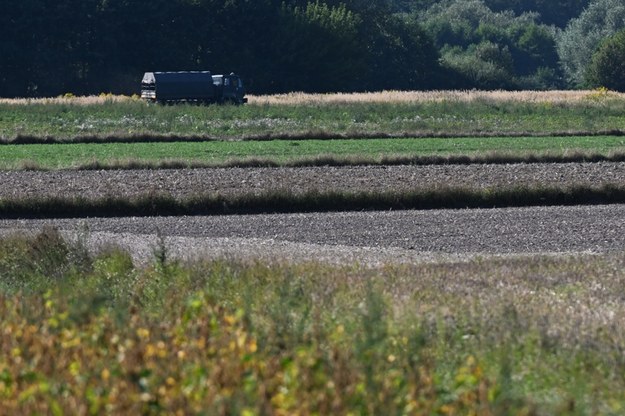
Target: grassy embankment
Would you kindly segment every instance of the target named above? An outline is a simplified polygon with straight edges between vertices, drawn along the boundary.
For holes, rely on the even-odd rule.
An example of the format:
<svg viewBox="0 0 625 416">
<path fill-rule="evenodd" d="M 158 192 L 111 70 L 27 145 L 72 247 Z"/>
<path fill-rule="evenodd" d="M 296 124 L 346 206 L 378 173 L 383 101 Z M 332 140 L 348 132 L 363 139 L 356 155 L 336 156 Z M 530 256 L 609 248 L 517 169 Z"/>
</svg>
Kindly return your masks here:
<svg viewBox="0 0 625 416">
<path fill-rule="evenodd" d="M 462 92 L 342 94 L 320 95 L 291 94 L 282 96 L 250 97 L 250 105 L 238 107 L 226 106 L 149 106 L 135 99 L 120 97 L 98 97 L 0 101 L 0 139 L 8 146 L 2 146 L 0 168 L 133 167 L 241 165 L 279 165 L 405 163 L 467 162 L 473 160 L 487 162 L 556 159 L 575 154 L 579 157 L 614 156 L 621 157 L 624 150 L 622 135 L 625 130 L 625 101 L 621 95 L 610 92 L 576 92 L 511 93 L 501 92 Z M 243 140 L 247 142 L 225 143 L 212 141 Z M 380 140 L 397 137 L 420 140 Z M 423 156 L 442 156 L 443 160 L 434 160 Z M 51 145 L 54 143 L 73 143 L 67 146 Z M 453 137 L 444 140 L 432 137 Z"/>
<path fill-rule="evenodd" d="M 625 409 L 625 375 L 622 289 L 624 257 L 547 258 L 483 260 L 454 264 L 428 264 L 367 269 L 356 266 L 332 267 L 316 263 L 293 265 L 248 263 L 226 260 L 181 264 L 169 259 L 164 243 L 156 247 L 153 266 L 135 267 L 129 255 L 113 247 L 97 255 L 87 253 L 82 242 L 67 243 L 53 230 L 47 230 L 35 238 L 15 237 L 0 239 L 0 331 L 0 407 L 8 412 L 27 414 L 172 414 L 179 410 L 185 414 L 344 414 L 617 415 Z"/>
<path fill-rule="evenodd" d="M 208 139 L 329 138 L 462 136 L 557 135 L 625 131 L 625 98 L 614 93 L 592 92 L 566 94 L 545 92 L 538 100 L 522 93 L 458 95 L 453 93 L 394 97 L 389 95 L 386 102 L 384 93 L 359 96 L 342 95 L 316 96 L 259 97 L 242 106 L 150 106 L 133 99 L 98 99 L 19 102 L 0 102 L 0 137 L 7 141 L 49 139 L 62 141 L 107 140 L 147 140 Z"/>
<path fill-rule="evenodd" d="M 316 166 L 436 164 L 552 162 L 597 161 L 625 161 L 625 136 L 578 136 L 572 137 L 509 137 L 471 138 L 365 139 L 238 141 L 103 143 L 36 144 L 13 144 L 0 146 L 0 169 L 107 169 L 209 167 Z"/>
<path fill-rule="evenodd" d="M 283 166 L 355 164 L 560 162 L 610 160 L 621 161 L 624 156 L 622 135 L 625 130 L 625 101 L 621 95 L 598 90 L 594 92 L 502 93 L 389 93 L 354 95 L 294 95 L 271 97 L 252 97 L 248 106 L 149 106 L 137 100 L 119 97 L 0 102 L 0 135 L 5 141 L 0 162 L 3 168 L 49 168 L 80 167 L 84 168 L 222 166 Z M 390 190 L 382 195 L 363 194 L 356 191 L 347 195 L 309 195 L 296 197 L 270 194 L 259 197 L 223 201 L 203 196 L 192 200 L 176 201 L 160 196 L 127 201 L 105 200 L 93 202 L 58 199 L 50 200 L 2 201 L 2 215 L 53 215 L 45 207 L 66 207 L 65 212 L 82 212 L 86 215 L 114 215 L 118 212 L 139 215 L 150 213 L 248 212 L 251 203 L 256 204 L 255 212 L 303 209 L 351 209 L 418 208 L 612 202 L 621 202 L 625 190 L 617 185 L 605 188 L 533 189 L 508 188 L 474 192 L 452 189 L 397 194 Z M 430 138 L 426 136 L 476 136 L 482 137 Z M 396 136 L 413 138 L 391 139 Z"/>
</svg>

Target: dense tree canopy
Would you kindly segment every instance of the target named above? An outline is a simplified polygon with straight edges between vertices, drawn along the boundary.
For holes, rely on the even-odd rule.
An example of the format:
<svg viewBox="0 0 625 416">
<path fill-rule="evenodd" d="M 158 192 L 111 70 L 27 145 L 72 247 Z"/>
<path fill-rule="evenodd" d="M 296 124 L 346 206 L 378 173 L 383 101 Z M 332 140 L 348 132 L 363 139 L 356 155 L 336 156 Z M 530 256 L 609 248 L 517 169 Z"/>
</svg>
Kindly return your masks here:
<svg viewBox="0 0 625 416">
<path fill-rule="evenodd" d="M 577 18 L 573 19 L 559 37 L 557 46 L 561 63 L 568 81 L 573 86 L 582 86 L 584 83 L 586 70 L 592 56 L 601 42 L 621 29 L 625 27 L 625 3 L 621 0 L 596 0 Z"/>
<path fill-rule="evenodd" d="M 390 2 L 354 0 L 343 1 L 261 0 L 6 0 L 0 4 L 0 95 L 53 95 L 68 92 L 79 94 L 107 91 L 130 93 L 138 89 L 138 81 L 144 71 L 209 69 L 216 72 L 233 71 L 240 73 L 254 92 L 313 91 L 351 91 L 360 89 L 417 88 L 435 88 L 431 74 L 437 73 L 437 53 L 430 40 L 418 27 L 392 14 Z"/>
<path fill-rule="evenodd" d="M 582 86 L 591 57 L 602 40 L 625 26 L 625 4 L 620 0 L 102 0 L 3 0 L 0 4 L 0 96 L 46 96 L 66 93 L 91 94 L 102 92 L 137 93 L 142 72 L 160 70 L 191 70 L 208 69 L 215 72 L 238 72 L 252 93 L 271 93 L 297 90 L 319 92 L 395 89 L 466 88 L 557 88 Z"/>
<path fill-rule="evenodd" d="M 555 25 L 559 27 L 565 27 L 570 19 L 578 16 L 589 4 L 591 0 L 485 0 L 486 5 L 496 12 L 508 10 L 512 11 L 516 14 L 521 14 L 525 12 L 534 12 L 539 15 L 542 23 L 549 25 Z"/>
<path fill-rule="evenodd" d="M 594 87 L 604 87 L 613 90 L 625 92 L 625 29 L 620 31 L 615 35 L 604 40 L 593 56 L 586 73 L 586 77 L 588 84 Z"/>
<path fill-rule="evenodd" d="M 435 44 L 441 49 L 443 65 L 463 75 L 465 87 L 496 88 L 549 88 L 557 85 L 557 55 L 555 47 L 555 29 L 540 24 L 536 13 L 527 12 L 517 16 L 511 11 L 494 12 L 481 0 L 443 0 L 420 14 L 420 21 L 424 28 L 433 37 Z"/>
</svg>

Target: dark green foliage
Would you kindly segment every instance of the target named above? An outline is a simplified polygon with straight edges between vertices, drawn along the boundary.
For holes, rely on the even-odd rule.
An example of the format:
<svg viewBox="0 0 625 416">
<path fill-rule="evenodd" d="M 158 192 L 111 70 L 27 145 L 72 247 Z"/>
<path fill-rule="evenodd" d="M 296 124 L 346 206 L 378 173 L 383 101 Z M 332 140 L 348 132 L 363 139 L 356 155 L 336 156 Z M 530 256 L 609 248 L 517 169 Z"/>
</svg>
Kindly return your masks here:
<svg viewBox="0 0 625 416">
<path fill-rule="evenodd" d="M 536 12 L 540 14 L 542 22 L 548 25 L 552 24 L 561 27 L 565 27 L 569 20 L 578 16 L 592 0 L 485 0 L 485 3 L 494 11 L 498 11 L 511 10 L 518 14 L 525 12 Z"/>
<path fill-rule="evenodd" d="M 603 87 L 617 91 L 625 92 L 625 30 L 621 30 L 620 32 L 604 41 L 595 53 L 589 66 L 586 75 L 589 85 L 596 87 Z"/>
<path fill-rule="evenodd" d="M 579 16 L 582 11 L 587 7 L 591 0 L 484 0 L 483 3 L 493 11 L 496 12 L 511 11 L 517 15 L 520 15 L 527 12 L 534 12 L 539 14 L 541 22 L 547 25 L 554 25 L 561 28 L 565 27 L 569 20 Z M 442 2 L 439 0 L 394 0 L 393 4 L 395 12 L 418 12 L 426 9 L 434 4 Z"/>
<path fill-rule="evenodd" d="M 415 21 L 404 22 L 396 17 L 389 17 L 384 23 L 387 29 L 371 40 L 371 45 L 375 45 L 374 53 L 369 57 L 368 66 L 374 70 L 368 72 L 364 84 L 367 90 L 391 89 L 395 90 L 426 89 L 439 86 L 444 84 L 440 77 L 438 62 L 438 53 L 430 39 Z"/>
<path fill-rule="evenodd" d="M 279 13 L 280 21 L 276 38 L 273 42 L 274 55 L 272 73 L 269 77 L 272 81 L 270 89 L 276 92 L 285 92 L 296 90 L 324 92 L 335 91 L 350 91 L 358 87 L 356 74 L 365 70 L 364 53 L 359 46 L 358 30 L 361 20 L 358 15 L 350 11 L 343 5 L 334 8 L 318 1 L 300 7 L 283 5 Z"/>
<path fill-rule="evenodd" d="M 207 69 L 219 73 L 235 71 L 242 76 L 250 93 L 310 92 L 472 88 L 551 89 L 581 85 L 584 66 L 598 41 L 611 32 L 622 7 L 617 0 L 509 0 L 231 0 L 227 1 L 213 0 L 5 0 L 0 6 L 0 97 L 53 96 L 68 93 L 83 95 L 110 92 L 128 94 L 138 93 L 141 76 L 146 71 Z M 578 40 L 577 32 L 586 37 L 587 33 L 568 23 L 593 15 L 586 10 L 602 8 L 605 3 L 617 18 L 600 20 L 608 30 L 595 30 L 585 43 Z M 560 40 L 557 55 L 555 46 L 556 38 Z M 441 52 L 443 67 L 438 65 Z M 568 84 L 563 81 L 562 68 Z"/>
<path fill-rule="evenodd" d="M 7 0 L 0 7 L 0 96 L 50 96 L 70 92 L 76 95 L 110 92 L 130 94 L 138 92 L 140 79 L 144 71 L 209 69 L 216 72 L 236 72 L 241 74 L 251 92 L 261 93 L 299 90 L 324 92 L 400 88 L 428 88 L 433 86 L 428 74 L 436 71 L 437 55 L 418 27 L 391 16 L 389 3 L 359 1 L 235 0 L 226 2 L 214 0 L 139 0 L 59 0 L 21 1 Z M 399 66 L 390 77 L 378 72 L 387 70 L 387 62 Z"/>
<path fill-rule="evenodd" d="M 583 12 L 578 18 L 572 19 L 565 29 L 557 36 L 557 48 L 560 59 L 560 64 L 569 84 L 576 87 L 585 87 L 585 74 L 594 54 L 601 43 L 607 38 L 625 28 L 625 4 L 620 0 L 595 0 Z"/>
<path fill-rule="evenodd" d="M 517 55 L 515 61 L 517 64 L 517 73 L 522 74 L 529 74 L 536 71 L 541 68 L 556 67 L 558 59 L 555 41 L 553 34 L 544 26 L 535 24 L 531 24 L 526 26 L 517 28 L 515 35 L 515 51 Z"/>
<path fill-rule="evenodd" d="M 540 23 L 540 15 L 530 12 L 516 15 L 509 9 L 496 12 L 492 10 L 482 0 L 442 0 L 419 14 L 419 20 L 441 51 L 443 65 L 457 74 L 461 84 L 452 87 L 491 89 L 544 89 L 560 87 L 559 72 L 554 29 Z"/>
</svg>

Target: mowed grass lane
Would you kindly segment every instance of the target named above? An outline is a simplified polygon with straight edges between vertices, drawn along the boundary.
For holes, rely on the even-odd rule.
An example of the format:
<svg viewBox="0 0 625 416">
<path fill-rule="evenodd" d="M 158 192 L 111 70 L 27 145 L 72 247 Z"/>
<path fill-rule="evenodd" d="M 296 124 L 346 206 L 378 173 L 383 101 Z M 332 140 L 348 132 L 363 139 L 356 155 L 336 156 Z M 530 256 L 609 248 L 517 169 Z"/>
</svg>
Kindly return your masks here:
<svg viewBox="0 0 625 416">
<path fill-rule="evenodd" d="M 96 165 L 101 166 L 131 167 L 136 163 L 146 165 L 177 161 L 180 165 L 199 166 L 220 166 L 253 160 L 269 161 L 281 165 L 313 160 L 323 157 L 335 160 L 339 165 L 342 160 L 354 159 L 366 162 L 389 156 L 452 156 L 456 155 L 481 156 L 495 153 L 521 156 L 531 154 L 567 155 L 576 152 L 604 155 L 625 152 L 625 136 L 581 136 L 577 137 L 521 137 L 457 138 L 407 138 L 362 139 L 241 141 L 229 142 L 217 141 L 191 142 L 84 143 L 52 144 L 9 144 L 0 146 L 0 169 L 12 169 L 29 168 L 52 169 L 77 168 Z"/>
</svg>

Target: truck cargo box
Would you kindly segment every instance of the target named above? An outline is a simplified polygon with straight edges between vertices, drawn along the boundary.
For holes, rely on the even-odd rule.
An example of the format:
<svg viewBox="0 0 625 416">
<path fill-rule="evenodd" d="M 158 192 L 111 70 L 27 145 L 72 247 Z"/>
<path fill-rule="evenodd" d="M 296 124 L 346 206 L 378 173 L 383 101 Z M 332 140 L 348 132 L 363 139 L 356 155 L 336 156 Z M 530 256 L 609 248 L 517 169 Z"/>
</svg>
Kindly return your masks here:
<svg viewBox="0 0 625 416">
<path fill-rule="evenodd" d="M 173 104 L 187 102 L 204 104 L 217 103 L 231 103 L 236 105 L 246 103 L 245 90 L 242 80 L 234 73 L 227 75 L 212 75 L 210 71 L 181 71 L 177 72 L 145 72 L 141 84 L 141 97 L 147 101 Z"/>
<path fill-rule="evenodd" d="M 180 72 L 145 72 L 142 82 L 142 97 L 164 102 L 185 100 L 192 101 L 212 101 L 215 97 L 215 89 L 210 71 L 182 71 Z"/>
</svg>

